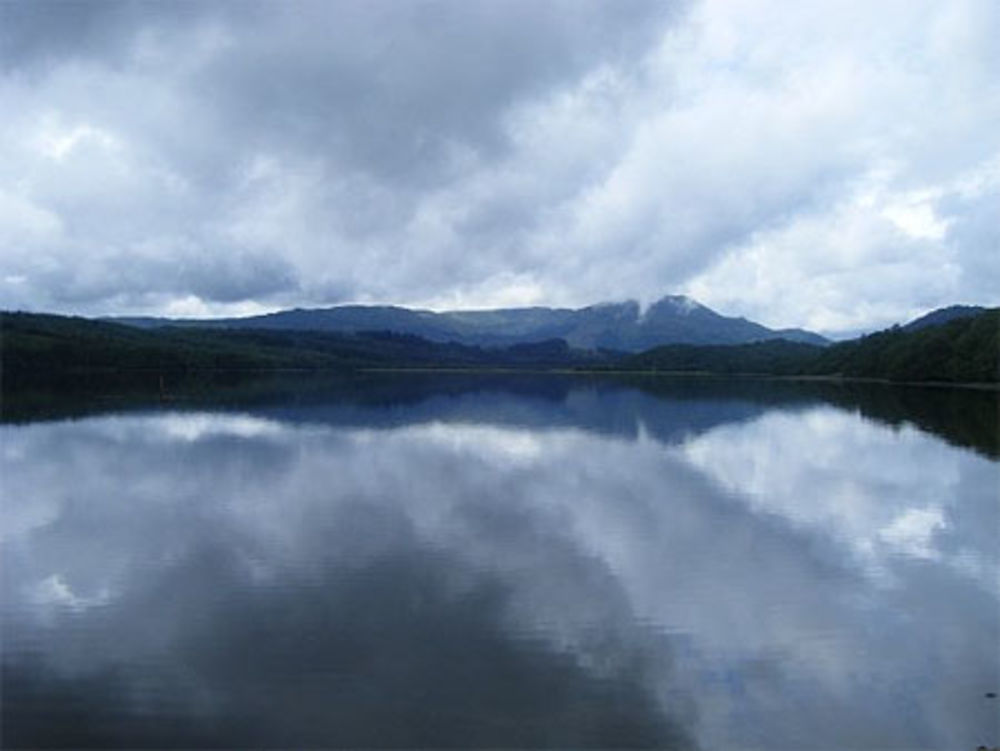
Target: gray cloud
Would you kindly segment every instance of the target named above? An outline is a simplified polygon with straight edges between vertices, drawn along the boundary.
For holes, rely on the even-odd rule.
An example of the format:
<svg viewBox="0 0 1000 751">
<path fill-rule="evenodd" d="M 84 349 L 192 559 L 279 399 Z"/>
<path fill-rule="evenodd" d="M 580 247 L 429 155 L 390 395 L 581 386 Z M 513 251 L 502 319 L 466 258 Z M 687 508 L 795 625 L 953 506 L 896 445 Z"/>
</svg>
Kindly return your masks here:
<svg viewBox="0 0 1000 751">
<path fill-rule="evenodd" d="M 4 3 L 0 8 L 0 60 L 8 70 L 36 69 L 89 58 L 117 61 L 126 54 L 135 34 L 143 28 L 163 23 L 173 17 L 190 17 L 197 6 L 193 3 L 179 3 L 169 10 L 159 4 L 149 4 L 127 0 L 110 0 L 103 2 L 88 0 L 67 0 L 66 2 Z"/>
<path fill-rule="evenodd" d="M 0 184 L 0 305 L 84 312 L 235 312 L 352 300 L 464 306 L 527 303 L 575 304 L 686 291 L 729 313 L 751 315 L 773 325 L 805 325 L 831 330 L 882 324 L 954 300 L 992 304 L 998 264 L 984 200 L 1000 191 L 1000 140 L 991 125 L 1000 106 L 996 52 L 984 30 L 995 26 L 997 10 L 988 0 L 954 3 L 836 3 L 808 12 L 767 0 L 746 8 L 723 2 L 390 2 L 345 2 L 148 4 L 136 2 L 4 3 L 0 37 L 0 100 L 6 113 Z"/>
<path fill-rule="evenodd" d="M 199 73 L 198 93 L 220 109 L 235 129 L 249 132 L 255 144 L 272 150 L 323 155 L 339 168 L 356 169 L 391 184 L 401 181 L 426 187 L 446 177 L 454 149 L 467 149 L 482 157 L 495 157 L 508 147 L 502 116 L 516 102 L 544 95 L 547 90 L 609 60 L 636 54 L 653 41 L 665 7 L 655 3 L 554 2 L 542 4 L 522 2 L 419 2 L 404 4 L 382 1 L 371 3 L 303 3 L 284 6 L 263 24 L 253 26 Z"/>
</svg>

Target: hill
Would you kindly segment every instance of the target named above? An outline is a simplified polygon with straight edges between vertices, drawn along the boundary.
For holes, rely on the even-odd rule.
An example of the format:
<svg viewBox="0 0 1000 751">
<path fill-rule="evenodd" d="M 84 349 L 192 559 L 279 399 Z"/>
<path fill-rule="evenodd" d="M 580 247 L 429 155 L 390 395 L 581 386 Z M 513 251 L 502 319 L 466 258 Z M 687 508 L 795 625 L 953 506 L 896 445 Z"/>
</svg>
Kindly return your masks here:
<svg viewBox="0 0 1000 751">
<path fill-rule="evenodd" d="M 345 334 L 377 330 L 413 335 L 436 342 L 452 342 L 472 346 L 505 346 L 557 339 L 563 339 L 571 348 L 596 350 L 603 349 L 638 352 L 663 344 L 736 344 L 783 338 L 820 344 L 827 343 L 823 337 L 800 329 L 774 330 L 745 319 L 723 316 L 685 296 L 666 296 L 643 311 L 635 301 L 600 304 L 578 309 L 538 307 L 486 310 L 438 312 L 390 306 L 346 305 L 323 309 L 297 309 L 246 318 L 196 319 L 121 318 L 118 322 L 145 328 L 171 326 L 191 328 L 321 331 Z"/>
<path fill-rule="evenodd" d="M 954 305 L 947 307 L 936 309 L 905 324 L 902 328 L 908 331 L 914 331 L 929 327 L 943 324 L 959 318 L 974 317 L 988 309 L 978 306 Z"/>
<path fill-rule="evenodd" d="M 629 370 L 647 370 L 728 374 L 807 375 L 881 379 L 895 381 L 928 382 L 996 383 L 1000 378 L 1000 307 L 968 315 L 954 316 L 939 324 L 927 323 L 915 328 L 896 327 L 825 347 L 779 340 L 732 346 L 707 346 L 673 345 L 656 348 L 624 359 L 613 367 Z"/>
<path fill-rule="evenodd" d="M 834 374 L 848 377 L 881 378 L 898 381 L 997 382 L 1000 378 L 1000 308 L 993 308 L 971 315 L 962 315 L 938 324 L 928 323 L 915 327 L 895 327 L 823 349 L 811 362 L 805 364 L 804 372 L 818 374 Z"/>
<path fill-rule="evenodd" d="M 569 367 L 607 361 L 610 353 L 573 351 L 564 341 L 556 340 L 489 348 L 434 342 L 411 335 L 386 332 L 363 332 L 347 334 L 291 330 L 225 330 L 166 327 L 147 330 L 110 322 L 53 315 L 0 312 L 0 356 L 5 386 L 24 380 L 36 380 L 50 374 L 108 371 L 173 371 L 207 369 L 305 369 L 348 370 L 378 367 Z"/>
</svg>

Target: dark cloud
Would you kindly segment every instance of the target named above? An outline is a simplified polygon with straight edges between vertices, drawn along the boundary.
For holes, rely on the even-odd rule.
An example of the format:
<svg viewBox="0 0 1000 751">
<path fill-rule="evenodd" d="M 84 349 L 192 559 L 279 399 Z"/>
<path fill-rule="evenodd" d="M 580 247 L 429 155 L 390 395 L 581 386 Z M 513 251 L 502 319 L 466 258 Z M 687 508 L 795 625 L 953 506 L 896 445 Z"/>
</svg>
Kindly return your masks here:
<svg viewBox="0 0 1000 751">
<path fill-rule="evenodd" d="M 633 0 L 612 4 L 593 1 L 543 3 L 486 1 L 465 3 L 425 0 L 403 4 L 386 0 L 362 3 L 307 1 L 286 4 L 246 3 L 71 2 L 5 3 L 6 57 L 14 69 L 41 60 L 53 65 L 72 60 L 130 65 L 151 73 L 168 85 L 182 83 L 191 97 L 193 140 L 207 135 L 197 131 L 217 118 L 237 153 L 258 150 L 329 159 L 337 169 L 359 170 L 389 182 L 433 182 L 453 150 L 467 149 L 479 155 L 492 156 L 506 148 L 503 117 L 512 105 L 544 95 L 554 86 L 573 82 L 580 74 L 606 62 L 628 61 L 654 41 L 663 22 L 675 15 L 670 4 Z M 207 53 L 205 64 L 186 70 L 187 58 Z"/>
<path fill-rule="evenodd" d="M 168 4 L 144 2 L 140 0 L 43 0 L 39 2 L 6 2 L 0 5 L 0 60 L 8 70 L 25 70 L 33 72 L 69 61 L 99 60 L 116 65 L 128 64 L 137 35 L 163 27 L 175 28 L 198 22 L 199 18 L 211 12 L 208 5 L 187 0 Z"/>
<path fill-rule="evenodd" d="M 668 7 L 661 3 L 637 2 L 618 3 L 434 2 L 397 3 L 381 1 L 370 3 L 308 3 L 274 6 L 198 76 L 197 88 L 211 105 L 221 108 L 235 132 L 247 132 L 257 148 L 288 150 L 328 157 L 337 168 L 357 169 L 382 181 L 427 187 L 454 175 L 451 162 L 467 150 L 479 157 L 495 158 L 509 148 L 502 118 L 512 105 L 543 95 L 554 85 L 572 82 L 583 72 L 610 60 L 633 56 L 653 40 Z"/>
</svg>

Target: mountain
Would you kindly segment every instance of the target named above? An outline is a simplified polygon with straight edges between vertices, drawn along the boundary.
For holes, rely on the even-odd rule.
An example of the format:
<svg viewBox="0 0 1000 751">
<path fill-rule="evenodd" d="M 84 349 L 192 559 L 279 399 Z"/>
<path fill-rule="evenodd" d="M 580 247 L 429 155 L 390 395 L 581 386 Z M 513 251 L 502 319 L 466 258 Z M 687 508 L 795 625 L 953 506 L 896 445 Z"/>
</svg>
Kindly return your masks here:
<svg viewBox="0 0 1000 751">
<path fill-rule="evenodd" d="M 979 306 L 953 305 L 932 311 L 905 324 L 902 328 L 909 331 L 919 330 L 931 326 L 940 325 L 961 318 L 975 317 L 988 309 Z"/>
<path fill-rule="evenodd" d="M 667 344 L 739 344 L 783 338 L 788 340 L 818 344 L 829 343 L 822 336 L 799 329 L 773 330 L 744 318 L 725 317 L 685 296 L 675 295 L 662 298 L 643 311 L 636 301 L 600 304 L 578 309 L 538 307 L 485 310 L 436 312 L 392 306 L 348 305 L 322 309 L 296 309 L 245 318 L 203 319 L 120 318 L 111 320 L 143 328 L 170 326 L 241 329 L 292 330 L 349 333 L 368 331 L 386 331 L 417 336 L 436 342 L 452 342 L 472 346 L 507 346 L 563 338 L 572 349 L 602 349 L 635 352 Z"/>
</svg>

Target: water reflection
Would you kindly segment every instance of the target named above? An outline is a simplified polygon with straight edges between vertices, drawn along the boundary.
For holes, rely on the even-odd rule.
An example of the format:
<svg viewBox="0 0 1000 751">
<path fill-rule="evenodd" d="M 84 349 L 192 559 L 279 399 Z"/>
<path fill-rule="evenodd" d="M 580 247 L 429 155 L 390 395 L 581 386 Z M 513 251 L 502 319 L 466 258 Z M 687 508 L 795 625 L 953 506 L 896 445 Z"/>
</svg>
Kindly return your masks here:
<svg viewBox="0 0 1000 751">
<path fill-rule="evenodd" d="M 983 695 L 1000 685 L 997 464 L 910 428 L 891 429 L 814 400 L 687 394 L 683 399 L 627 387 L 587 385 L 544 391 L 463 388 L 414 400 L 275 402 L 236 412 L 168 411 L 3 427 L 4 740 L 12 746 L 600 746 L 824 748 L 967 747 L 1000 742 L 995 707 Z"/>
<path fill-rule="evenodd" d="M 987 456 L 1000 459 L 1000 404 L 997 391 L 845 382 L 648 376 L 586 376 L 438 373 L 328 375 L 211 372 L 190 374 L 147 374 L 99 375 L 17 387 L 4 382 L 0 408 L 0 423 L 76 417 L 138 408 L 270 411 L 283 420 L 390 426 L 456 414 L 461 420 L 549 427 L 561 425 L 621 434 L 634 433 L 640 411 L 651 409 L 658 414 L 647 422 L 656 430 L 681 431 L 691 419 L 702 423 L 746 419 L 773 407 L 789 408 L 831 404 L 894 427 L 909 425 L 934 434 L 954 445 L 971 448 Z M 164 403 L 163 382 L 169 398 Z"/>
</svg>

